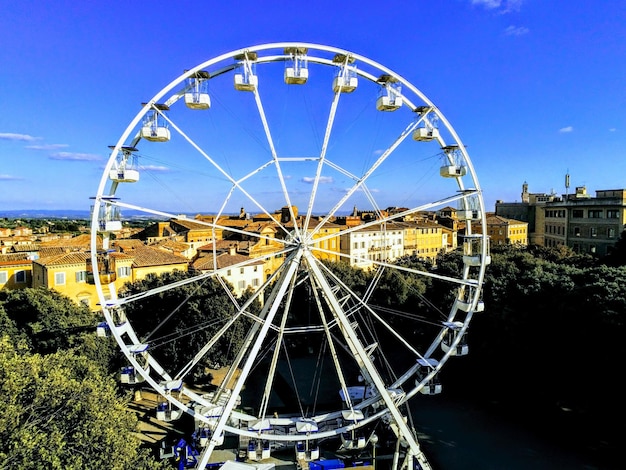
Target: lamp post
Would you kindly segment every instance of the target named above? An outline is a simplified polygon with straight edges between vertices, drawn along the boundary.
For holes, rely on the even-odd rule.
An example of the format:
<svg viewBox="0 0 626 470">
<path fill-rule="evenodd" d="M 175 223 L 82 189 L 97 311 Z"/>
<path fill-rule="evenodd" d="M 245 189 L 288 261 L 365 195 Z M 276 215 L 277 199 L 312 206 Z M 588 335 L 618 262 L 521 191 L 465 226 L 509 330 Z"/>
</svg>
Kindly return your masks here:
<svg viewBox="0 0 626 470">
<path fill-rule="evenodd" d="M 376 466 L 376 445 L 378 441 L 378 437 L 375 433 L 370 436 L 370 442 L 372 445 L 372 464 L 373 470 L 375 470 Z"/>
</svg>

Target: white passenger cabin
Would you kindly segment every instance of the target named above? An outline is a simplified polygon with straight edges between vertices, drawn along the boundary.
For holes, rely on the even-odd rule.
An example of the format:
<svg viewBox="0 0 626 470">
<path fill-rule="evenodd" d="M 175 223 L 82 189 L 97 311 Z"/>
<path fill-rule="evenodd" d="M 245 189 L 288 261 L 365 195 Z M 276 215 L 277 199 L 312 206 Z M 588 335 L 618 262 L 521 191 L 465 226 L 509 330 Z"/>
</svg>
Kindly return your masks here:
<svg viewBox="0 0 626 470">
<path fill-rule="evenodd" d="M 165 142 L 170 140 L 170 133 L 165 120 L 157 110 L 164 111 L 169 110 L 168 106 L 164 104 L 153 104 L 154 109 L 148 111 L 144 117 L 140 134 L 141 138 L 153 142 Z"/>
<path fill-rule="evenodd" d="M 358 79 L 356 71 L 356 66 L 350 64 L 354 64 L 354 59 L 341 54 L 338 54 L 334 57 L 333 62 L 340 64 L 333 82 L 333 91 L 336 93 L 350 93 L 354 91 L 358 85 Z"/>
<path fill-rule="evenodd" d="M 139 363 L 139 364 L 145 371 L 149 371 L 148 362 L 148 352 L 147 352 L 149 345 L 144 343 L 127 345 L 128 350 Z M 120 382 L 123 384 L 127 384 L 132 385 L 144 382 L 145 378 L 136 370 L 134 366 L 127 366 L 122 368 L 120 376 Z"/>
<path fill-rule="evenodd" d="M 440 168 L 440 175 L 447 178 L 456 178 L 465 176 L 467 173 L 467 168 L 463 161 L 462 157 L 459 153 L 459 147 L 456 145 L 451 145 L 449 146 L 443 147 L 442 164 Z"/>
<path fill-rule="evenodd" d="M 203 71 L 199 71 L 188 78 L 188 86 L 184 94 L 184 100 L 187 107 L 196 110 L 205 110 L 210 108 L 211 104 L 210 96 L 208 92 L 208 86 L 209 72 Z"/>
<path fill-rule="evenodd" d="M 306 55 L 308 50 L 304 47 L 300 48 L 296 47 L 289 47 L 285 49 L 284 53 L 290 55 L 291 59 L 285 62 L 284 78 L 285 84 L 305 84 L 308 78 L 308 71 Z"/>
<path fill-rule="evenodd" d="M 126 182 L 137 182 L 139 179 L 139 174 L 137 161 L 137 157 L 132 153 L 137 151 L 137 149 L 132 147 L 122 147 L 115 164 L 109 172 L 109 179 L 117 183 Z M 110 148 L 114 148 L 114 146 L 110 146 Z"/>
<path fill-rule="evenodd" d="M 416 128 L 413 132 L 412 137 L 416 141 L 428 142 L 439 138 L 439 130 L 436 128 L 428 125 L 424 125 L 424 126 Z"/>
<path fill-rule="evenodd" d="M 475 291 L 475 287 L 469 286 L 464 286 L 459 289 L 459 296 L 457 299 L 457 305 L 458 309 L 465 312 L 469 312 L 471 308 Z M 480 312 L 484 311 L 484 301 L 480 298 L 475 305 L 474 312 Z"/>
<path fill-rule="evenodd" d="M 346 67 L 341 67 L 334 79 L 333 84 L 333 91 L 336 93 L 351 93 L 357 88 L 358 84 L 358 79 L 356 73 L 357 72 L 348 66 L 344 66 Z"/>
<path fill-rule="evenodd" d="M 173 407 L 170 402 L 162 402 L 157 405 L 156 413 L 156 417 L 159 421 L 166 422 L 170 422 L 178 419 L 182 416 L 183 412 L 181 409 Z"/>
<path fill-rule="evenodd" d="M 133 366 L 126 366 L 122 368 L 120 374 L 120 383 L 124 384 L 132 385 L 142 383 L 146 380 L 142 375 L 137 372 Z"/>
<path fill-rule="evenodd" d="M 380 111 L 394 111 L 400 108 L 403 103 L 401 91 L 401 86 L 397 81 L 397 80 L 389 75 L 382 75 L 378 81 L 381 85 L 376 103 L 377 109 Z"/>
<path fill-rule="evenodd" d="M 340 450 L 344 450 L 349 451 L 360 449 L 364 449 L 367 443 L 366 438 L 362 435 L 358 435 L 342 433 L 341 438 L 342 443 L 340 449 Z"/>
<path fill-rule="evenodd" d="M 101 284 L 110 284 L 116 280 L 116 268 L 115 259 L 112 255 L 112 250 L 107 250 L 96 253 L 96 269 L 93 267 L 91 256 L 86 260 L 87 281 L 90 285 L 95 283 L 94 277 L 97 268 L 97 273 Z"/>
<path fill-rule="evenodd" d="M 271 449 L 270 442 L 266 440 L 260 442 L 254 439 L 249 441 L 248 446 L 248 459 L 254 461 L 269 459 L 271 455 Z"/>
<path fill-rule="evenodd" d="M 257 58 L 257 54 L 254 52 L 252 53 L 249 52 L 236 56 L 234 60 L 240 60 L 241 62 L 237 73 L 234 74 L 234 86 L 236 90 L 243 91 L 256 91 L 258 84 L 258 77 L 256 74 L 256 66 L 255 62 Z"/>
<path fill-rule="evenodd" d="M 99 231 L 106 232 L 113 232 L 118 231 L 122 229 L 122 222 L 121 217 L 120 208 L 109 203 L 105 203 L 99 207 L 99 214 L 98 227 Z"/>
<path fill-rule="evenodd" d="M 437 367 L 439 363 L 436 359 L 430 358 L 427 359 L 423 358 L 419 358 L 417 362 L 419 366 L 418 377 L 424 377 L 431 373 L 433 369 Z M 442 392 L 442 386 L 436 374 L 420 389 L 420 393 L 427 395 L 433 395 L 438 394 Z M 416 381 L 416 386 L 422 381 L 418 378 Z"/>
<path fill-rule="evenodd" d="M 447 329 L 444 337 L 441 343 L 441 349 L 446 353 L 451 351 L 450 356 L 462 356 L 468 354 L 469 350 L 466 340 L 466 336 L 464 332 L 455 348 L 452 346 L 460 334 L 460 331 L 463 326 L 463 322 L 444 322 L 443 324 Z"/>
<path fill-rule="evenodd" d="M 107 337 L 111 335 L 111 331 L 109 326 L 107 322 L 99 322 L 96 328 L 96 335 L 99 337 Z"/>
<path fill-rule="evenodd" d="M 472 234 L 470 235 L 465 235 L 463 243 L 463 261 L 466 266 L 480 266 L 484 258 L 485 264 L 490 264 L 491 258 L 489 252 L 489 244 L 487 239 L 487 248 L 484 254 L 482 249 L 483 241 L 483 236 L 480 234 Z"/>
</svg>

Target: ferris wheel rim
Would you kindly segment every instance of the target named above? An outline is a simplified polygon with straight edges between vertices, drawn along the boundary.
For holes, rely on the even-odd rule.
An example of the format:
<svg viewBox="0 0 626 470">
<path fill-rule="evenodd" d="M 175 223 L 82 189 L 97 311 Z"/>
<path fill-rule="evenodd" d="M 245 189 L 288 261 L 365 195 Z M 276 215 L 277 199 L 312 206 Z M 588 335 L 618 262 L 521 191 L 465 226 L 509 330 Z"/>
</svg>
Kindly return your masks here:
<svg viewBox="0 0 626 470">
<path fill-rule="evenodd" d="M 110 192 L 106 192 L 107 177 L 124 145 L 154 103 L 167 95 L 192 74 L 225 60 L 249 52 L 258 52 L 270 49 L 290 47 L 304 47 L 349 55 L 377 69 L 391 74 L 406 86 L 431 108 L 451 134 L 465 160 L 474 184 L 472 190 L 478 199 L 482 212 L 482 236 L 486 239 L 486 229 L 484 205 L 480 188 L 470 159 L 456 132 L 443 115 L 426 96 L 409 82 L 382 65 L 365 57 L 342 49 L 316 44 L 292 42 L 265 44 L 231 51 L 204 62 L 185 72 L 171 82 L 155 95 L 137 114 L 128 126 L 114 147 L 102 177 L 95 202 L 92 220 L 92 228 L 91 257 L 93 266 L 97 266 L 96 254 L 98 250 L 96 235 L 98 231 L 98 211 L 106 200 L 108 204 L 116 194 L 116 186 Z M 128 360 L 143 375 L 146 382 L 170 402 L 183 410 L 190 410 L 187 404 L 171 396 L 170 391 L 166 390 L 163 384 L 153 378 L 138 362 L 130 350 L 129 345 L 124 342 L 118 332 L 113 328 L 116 339 Z M 111 326 L 115 325 L 114 310 L 119 304 L 106 299 L 104 293 L 104 288 L 96 274 L 95 281 L 106 320 Z M 485 267 L 484 259 L 478 270 L 478 276 L 470 282 L 467 273 L 463 274 L 462 284 L 481 286 Z M 452 350 L 444 354 L 437 367 L 432 370 L 429 377 L 433 377 L 452 354 Z M 473 312 L 469 311 L 460 330 L 463 334 L 469 325 Z M 416 386 L 406 396 L 405 401 L 420 391 Z M 260 433 L 253 434 L 261 438 L 271 438 L 271 434 Z M 237 430 L 226 425 L 222 428 L 237 434 Z M 130 337 L 135 345 L 141 344 L 139 337 L 134 338 Z M 170 378 L 165 371 L 164 379 Z M 239 431 L 244 435 L 249 431 Z M 442 341 L 440 337 L 436 345 Z M 383 267 L 386 263 L 379 263 Z M 394 220 L 390 217 L 387 221 Z"/>
</svg>

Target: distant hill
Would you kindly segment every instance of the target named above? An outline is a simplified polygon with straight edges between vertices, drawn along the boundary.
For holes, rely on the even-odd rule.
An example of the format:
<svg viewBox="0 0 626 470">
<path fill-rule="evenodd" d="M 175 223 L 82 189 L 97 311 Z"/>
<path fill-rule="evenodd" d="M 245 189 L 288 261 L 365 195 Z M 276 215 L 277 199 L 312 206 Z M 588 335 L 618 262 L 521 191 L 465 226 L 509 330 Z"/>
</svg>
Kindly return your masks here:
<svg viewBox="0 0 626 470">
<path fill-rule="evenodd" d="M 21 218 L 28 219 L 42 218 L 47 219 L 90 219 L 91 215 L 89 210 L 72 210 L 64 209 L 42 210 L 29 209 L 27 210 L 0 210 L 0 218 L 4 218 L 17 219 Z M 137 211 L 132 211 L 128 210 L 123 212 L 123 216 L 125 219 L 137 217 L 140 217 L 144 219 L 161 219 L 161 217 L 152 216 L 143 212 Z"/>
<path fill-rule="evenodd" d="M 66 210 L 62 209 L 48 210 L 33 210 L 29 209 L 27 210 L 0 210 L 0 217 L 7 218 L 57 218 L 80 219 L 90 219 L 90 210 Z"/>
</svg>

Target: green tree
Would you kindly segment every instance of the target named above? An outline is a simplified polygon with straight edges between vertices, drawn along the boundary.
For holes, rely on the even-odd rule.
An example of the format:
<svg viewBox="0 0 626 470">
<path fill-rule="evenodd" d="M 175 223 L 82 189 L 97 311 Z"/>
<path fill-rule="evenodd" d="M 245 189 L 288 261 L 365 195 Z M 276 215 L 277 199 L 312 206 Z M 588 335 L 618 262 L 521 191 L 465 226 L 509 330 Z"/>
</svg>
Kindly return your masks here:
<svg viewBox="0 0 626 470">
<path fill-rule="evenodd" d="M 31 353 L 23 342 L 16 344 L 6 335 L 0 338 L 0 403 L 0 468 L 71 470 L 77 469 L 151 469 L 164 468 L 162 464 L 149 456 L 133 433 L 138 425 L 134 414 L 126 410 L 126 403 L 119 399 L 115 382 L 112 378 L 102 375 L 100 369 L 88 359 L 71 351 L 60 351 L 45 355 Z"/>
<path fill-rule="evenodd" d="M 212 278 L 208 278 L 203 281 L 172 288 L 158 294 L 146 297 L 139 303 L 130 303 L 125 305 L 126 314 L 141 339 L 150 345 L 150 353 L 168 370 L 178 370 L 184 365 L 216 334 L 219 329 L 235 312 L 235 306 L 218 281 Z M 250 320 L 241 317 L 207 355 L 204 364 L 200 364 L 195 372 L 198 377 L 202 376 L 204 366 L 217 363 L 224 364 L 229 363 L 239 349 L 244 336 L 249 327 Z M 130 295 L 168 285 L 185 279 L 193 274 L 181 272 L 176 272 L 155 276 L 149 276 L 144 280 L 128 285 L 122 295 Z"/>
<path fill-rule="evenodd" d="M 16 341 L 19 335 L 36 352 L 44 354 L 71 348 L 75 349 L 101 366 L 103 370 L 111 372 L 119 367 L 118 349 L 113 338 L 98 338 L 95 334 L 95 328 L 99 317 L 86 307 L 77 304 L 67 297 L 55 291 L 42 288 L 28 289 L 0 292 L 0 334 L 6 334 Z"/>
</svg>

